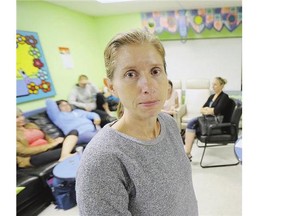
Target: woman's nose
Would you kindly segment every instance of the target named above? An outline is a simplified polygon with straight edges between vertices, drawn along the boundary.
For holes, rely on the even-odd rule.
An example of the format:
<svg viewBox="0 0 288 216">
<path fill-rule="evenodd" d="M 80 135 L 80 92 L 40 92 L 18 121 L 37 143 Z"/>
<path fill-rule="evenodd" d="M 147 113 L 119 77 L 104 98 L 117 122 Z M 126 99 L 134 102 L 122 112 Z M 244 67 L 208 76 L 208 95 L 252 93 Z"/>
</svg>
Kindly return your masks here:
<svg viewBox="0 0 288 216">
<path fill-rule="evenodd" d="M 145 94 L 150 94 L 155 92 L 155 90 L 153 86 L 153 81 L 152 77 L 145 75 L 143 75 L 139 80 L 139 87 L 141 88 L 141 92 Z"/>
</svg>

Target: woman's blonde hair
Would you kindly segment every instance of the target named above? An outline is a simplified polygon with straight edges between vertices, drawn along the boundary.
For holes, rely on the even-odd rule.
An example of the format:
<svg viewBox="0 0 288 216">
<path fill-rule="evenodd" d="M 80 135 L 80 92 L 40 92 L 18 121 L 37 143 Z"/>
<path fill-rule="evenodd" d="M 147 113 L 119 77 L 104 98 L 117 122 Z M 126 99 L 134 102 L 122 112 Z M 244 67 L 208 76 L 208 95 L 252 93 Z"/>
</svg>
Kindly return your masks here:
<svg viewBox="0 0 288 216">
<path fill-rule="evenodd" d="M 220 83 L 221 85 L 225 85 L 227 82 L 227 80 L 221 77 L 215 77 L 215 79 L 217 79 Z"/>
<path fill-rule="evenodd" d="M 166 74 L 166 72 L 165 50 L 160 40 L 154 35 L 144 30 L 137 29 L 129 32 L 117 34 L 107 45 L 104 52 L 104 56 L 106 72 L 107 77 L 111 80 L 113 79 L 114 71 L 117 63 L 116 60 L 118 53 L 119 48 L 120 48 L 126 45 L 139 45 L 147 43 L 152 44 L 161 56 L 163 60 L 164 69 Z"/>
</svg>

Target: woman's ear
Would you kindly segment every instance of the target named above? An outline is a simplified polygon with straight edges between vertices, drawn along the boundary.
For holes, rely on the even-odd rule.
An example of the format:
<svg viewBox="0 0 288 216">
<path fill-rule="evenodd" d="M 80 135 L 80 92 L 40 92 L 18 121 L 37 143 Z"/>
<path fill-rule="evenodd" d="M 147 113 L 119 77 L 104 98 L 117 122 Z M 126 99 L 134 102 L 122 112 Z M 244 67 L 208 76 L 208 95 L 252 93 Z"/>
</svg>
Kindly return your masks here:
<svg viewBox="0 0 288 216">
<path fill-rule="evenodd" d="M 114 91 L 114 86 L 111 80 L 107 78 L 103 78 L 105 79 L 102 81 L 104 81 L 104 85 L 106 86 L 113 96 L 118 97 L 118 96 L 115 90 Z"/>
</svg>

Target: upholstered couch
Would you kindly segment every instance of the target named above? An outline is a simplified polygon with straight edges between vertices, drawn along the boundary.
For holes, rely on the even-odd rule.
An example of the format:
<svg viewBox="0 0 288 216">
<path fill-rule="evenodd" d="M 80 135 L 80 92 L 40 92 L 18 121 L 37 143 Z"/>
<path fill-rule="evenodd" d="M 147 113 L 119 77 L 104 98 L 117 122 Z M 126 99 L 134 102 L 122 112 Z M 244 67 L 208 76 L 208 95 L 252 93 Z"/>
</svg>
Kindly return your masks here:
<svg viewBox="0 0 288 216">
<path fill-rule="evenodd" d="M 24 187 L 26 188 L 17 194 L 17 216 L 32 216 L 37 215 L 47 207 L 53 201 L 53 197 L 50 189 L 47 183 L 48 180 L 53 177 L 52 171 L 55 166 L 58 162 L 52 162 L 52 163 L 42 166 L 35 168 L 34 167 L 28 168 L 21 168 L 17 167 L 17 187 Z M 62 131 L 55 125 L 51 122 L 46 112 L 46 108 L 41 108 L 36 110 L 25 112 L 24 115 L 26 119 L 37 124 L 41 129 L 52 137 L 55 138 L 63 135 Z"/>
</svg>

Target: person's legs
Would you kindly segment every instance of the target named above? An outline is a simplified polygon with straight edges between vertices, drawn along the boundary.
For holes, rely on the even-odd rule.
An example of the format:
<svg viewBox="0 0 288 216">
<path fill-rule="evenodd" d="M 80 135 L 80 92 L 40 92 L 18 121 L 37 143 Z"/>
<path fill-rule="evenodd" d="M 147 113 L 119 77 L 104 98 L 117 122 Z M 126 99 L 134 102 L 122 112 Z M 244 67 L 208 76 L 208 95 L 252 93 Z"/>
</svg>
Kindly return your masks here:
<svg viewBox="0 0 288 216">
<path fill-rule="evenodd" d="M 93 111 L 98 114 L 100 117 L 101 121 L 100 126 L 103 127 L 108 123 L 109 123 L 108 118 L 109 120 L 109 116 L 105 111 L 97 109 Z"/>
<path fill-rule="evenodd" d="M 48 151 L 31 156 L 30 162 L 32 165 L 37 167 L 38 166 L 44 165 L 49 163 L 52 162 L 59 160 L 61 153 L 61 148 L 57 148 L 57 149 L 48 150 Z"/>
<path fill-rule="evenodd" d="M 100 110 L 104 111 L 108 113 L 111 112 L 109 110 L 109 109 L 107 101 L 104 95 L 102 94 L 104 93 L 97 93 L 96 98 L 96 105 L 98 110 Z M 107 106 L 108 108 L 108 112 L 107 111 Z"/>
<path fill-rule="evenodd" d="M 186 130 L 185 137 L 185 143 L 184 148 L 186 153 L 189 159 L 190 157 L 191 159 L 191 152 L 193 145 L 193 144 L 195 137 L 195 132 L 189 131 Z"/>
<path fill-rule="evenodd" d="M 198 118 L 193 118 L 195 119 L 190 120 L 187 125 L 185 136 L 185 143 L 184 148 L 187 155 L 190 160 L 191 158 L 191 152 L 196 135 L 196 129 L 198 122 Z"/>
<path fill-rule="evenodd" d="M 98 131 L 94 130 L 96 131 L 88 131 L 81 134 L 79 134 L 78 139 L 77 145 L 78 144 L 88 144 L 92 138 L 96 135 Z"/>
<path fill-rule="evenodd" d="M 78 139 L 78 131 L 76 130 L 72 130 L 65 138 L 63 142 L 61 154 L 59 161 L 61 161 L 68 157 L 73 155 L 71 153 L 73 149 L 77 143 Z"/>
</svg>

